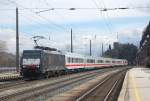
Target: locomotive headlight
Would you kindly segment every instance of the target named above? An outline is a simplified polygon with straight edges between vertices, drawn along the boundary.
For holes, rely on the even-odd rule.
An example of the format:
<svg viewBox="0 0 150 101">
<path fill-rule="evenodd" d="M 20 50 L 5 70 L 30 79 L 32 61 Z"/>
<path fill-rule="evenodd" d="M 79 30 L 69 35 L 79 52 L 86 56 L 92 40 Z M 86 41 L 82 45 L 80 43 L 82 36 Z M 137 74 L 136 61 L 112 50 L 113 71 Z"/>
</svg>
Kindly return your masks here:
<svg viewBox="0 0 150 101">
<path fill-rule="evenodd" d="M 27 66 L 23 65 L 23 69 L 24 68 Z"/>
</svg>

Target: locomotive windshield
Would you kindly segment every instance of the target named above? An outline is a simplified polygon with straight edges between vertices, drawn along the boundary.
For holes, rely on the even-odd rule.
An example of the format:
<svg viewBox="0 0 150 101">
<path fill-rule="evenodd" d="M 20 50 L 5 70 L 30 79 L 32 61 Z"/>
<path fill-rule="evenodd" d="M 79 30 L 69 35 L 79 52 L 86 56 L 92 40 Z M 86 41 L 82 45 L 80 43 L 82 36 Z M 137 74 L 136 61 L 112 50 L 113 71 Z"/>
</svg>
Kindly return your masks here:
<svg viewBox="0 0 150 101">
<path fill-rule="evenodd" d="M 41 52 L 42 51 L 34 50 L 25 50 L 23 53 L 22 59 L 23 65 L 39 65 L 40 64 Z"/>
<path fill-rule="evenodd" d="M 25 50 L 23 53 L 23 58 L 31 58 L 35 59 L 36 58 L 40 58 L 41 56 L 41 51 L 33 50 Z"/>
</svg>

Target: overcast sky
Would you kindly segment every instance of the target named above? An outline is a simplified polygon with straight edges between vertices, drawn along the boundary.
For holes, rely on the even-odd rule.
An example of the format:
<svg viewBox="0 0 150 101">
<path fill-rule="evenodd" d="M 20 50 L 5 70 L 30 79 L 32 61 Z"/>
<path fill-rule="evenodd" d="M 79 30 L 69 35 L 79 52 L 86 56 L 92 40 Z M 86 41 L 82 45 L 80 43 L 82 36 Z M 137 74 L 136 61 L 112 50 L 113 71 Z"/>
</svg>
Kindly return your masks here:
<svg viewBox="0 0 150 101">
<path fill-rule="evenodd" d="M 92 48 L 94 55 L 100 55 L 101 48 L 101 44 L 104 43 L 106 49 L 108 48 L 108 44 L 112 44 L 113 42 L 118 41 L 124 43 L 133 43 L 138 46 L 142 33 L 142 32 L 150 20 L 150 0 L 91 0 L 0 0 L 0 40 L 6 41 L 9 52 L 15 52 L 15 8 L 18 7 L 19 11 L 19 25 L 20 41 L 20 45 L 21 51 L 24 49 L 31 49 L 34 45 L 31 37 L 38 35 L 43 36 L 46 38 L 39 41 L 40 46 L 41 45 L 57 48 L 61 50 L 65 50 L 69 49 L 70 43 L 70 29 L 73 28 L 73 41 L 75 52 L 87 54 L 89 53 L 88 48 L 89 50 L 89 40 L 92 40 Z M 133 8 L 126 10 L 116 10 L 100 11 L 100 8 L 125 8 L 123 7 Z M 39 12 L 46 10 L 51 9 L 53 8 L 55 9 L 47 11 L 43 12 Z M 71 8 L 77 8 L 74 10 L 68 10 Z"/>
</svg>

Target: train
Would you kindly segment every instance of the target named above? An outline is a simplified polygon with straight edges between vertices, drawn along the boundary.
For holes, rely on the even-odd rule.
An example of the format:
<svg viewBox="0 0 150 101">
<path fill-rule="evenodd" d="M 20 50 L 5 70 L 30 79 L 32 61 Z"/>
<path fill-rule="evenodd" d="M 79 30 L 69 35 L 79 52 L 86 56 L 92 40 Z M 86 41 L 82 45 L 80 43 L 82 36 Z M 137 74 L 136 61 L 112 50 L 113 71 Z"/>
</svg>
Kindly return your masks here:
<svg viewBox="0 0 150 101">
<path fill-rule="evenodd" d="M 123 66 L 128 65 L 128 61 L 124 59 L 117 59 L 98 57 L 81 55 L 81 54 L 67 52 L 63 53 L 59 51 L 53 51 L 38 49 L 34 49 L 32 50 L 24 50 L 22 54 L 20 62 L 20 68 L 21 66 L 20 74 L 24 77 L 22 78 L 28 79 L 26 78 L 32 79 L 42 77 L 48 77 L 56 75 L 59 75 L 71 72 L 76 72 L 80 71 L 91 70 L 95 69 L 111 67 L 116 66 Z"/>
</svg>

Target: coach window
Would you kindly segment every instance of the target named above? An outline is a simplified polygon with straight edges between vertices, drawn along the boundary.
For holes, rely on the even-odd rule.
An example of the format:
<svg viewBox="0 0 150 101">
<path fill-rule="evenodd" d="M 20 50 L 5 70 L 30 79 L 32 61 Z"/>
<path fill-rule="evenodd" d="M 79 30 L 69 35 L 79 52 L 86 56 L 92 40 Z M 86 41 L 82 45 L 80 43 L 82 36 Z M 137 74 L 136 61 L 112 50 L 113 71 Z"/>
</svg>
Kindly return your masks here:
<svg viewBox="0 0 150 101">
<path fill-rule="evenodd" d="M 87 63 L 90 63 L 90 59 L 87 59 Z"/>
<path fill-rule="evenodd" d="M 95 63 L 95 60 L 93 58 L 92 63 Z"/>
<path fill-rule="evenodd" d="M 115 63 L 115 61 L 112 61 L 112 63 Z"/>
<path fill-rule="evenodd" d="M 70 63 L 70 57 L 67 58 L 68 63 Z"/>
<path fill-rule="evenodd" d="M 89 63 L 93 62 L 91 61 L 93 60 L 89 59 Z"/>
<path fill-rule="evenodd" d="M 95 61 L 96 60 L 92 59 L 92 63 L 95 63 Z"/>
<path fill-rule="evenodd" d="M 80 63 L 83 63 L 83 59 L 80 59 Z"/>
<path fill-rule="evenodd" d="M 81 63 L 83 63 L 83 61 L 85 60 L 81 59 Z"/>
<path fill-rule="evenodd" d="M 74 62 L 75 64 L 77 59 L 75 58 L 74 58 Z"/>
<path fill-rule="evenodd" d="M 75 63 L 75 58 L 72 58 L 72 62 Z"/>
<path fill-rule="evenodd" d="M 95 60 L 91 59 L 89 59 L 89 63 L 94 63 Z"/>
<path fill-rule="evenodd" d="M 91 59 L 90 58 L 88 63 L 91 63 Z"/>
<path fill-rule="evenodd" d="M 98 60 L 98 63 L 103 63 L 103 60 Z"/>
<path fill-rule="evenodd" d="M 82 59 L 78 58 L 78 63 L 82 62 L 80 60 Z"/>
<path fill-rule="evenodd" d="M 88 64 L 89 62 L 88 58 L 87 60 L 86 60 Z"/>
<path fill-rule="evenodd" d="M 72 59 L 72 63 L 74 63 L 75 59 L 73 57 Z"/>
<path fill-rule="evenodd" d="M 77 63 L 80 63 L 80 58 L 77 58 Z"/>
<path fill-rule="evenodd" d="M 75 62 L 78 63 L 78 58 L 75 58 Z"/>
<path fill-rule="evenodd" d="M 83 60 L 82 58 L 82 62 L 85 62 L 84 58 Z"/>
<path fill-rule="evenodd" d="M 79 57 L 78 59 L 78 63 L 81 63 L 81 59 Z"/>
<path fill-rule="evenodd" d="M 110 61 L 108 60 L 106 60 L 106 63 L 110 63 Z"/>
<path fill-rule="evenodd" d="M 73 58 L 70 58 L 70 63 L 74 62 L 73 61 Z"/>
</svg>

